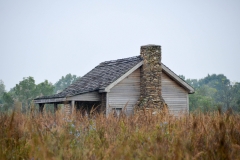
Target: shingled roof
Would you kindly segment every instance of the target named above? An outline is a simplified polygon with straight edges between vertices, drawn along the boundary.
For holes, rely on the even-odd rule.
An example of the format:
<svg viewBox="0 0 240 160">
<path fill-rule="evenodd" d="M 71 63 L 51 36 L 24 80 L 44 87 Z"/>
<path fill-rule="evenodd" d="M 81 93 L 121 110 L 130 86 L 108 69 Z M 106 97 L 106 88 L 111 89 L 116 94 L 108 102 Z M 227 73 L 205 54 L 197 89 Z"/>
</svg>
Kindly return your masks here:
<svg viewBox="0 0 240 160">
<path fill-rule="evenodd" d="M 36 100 L 42 99 L 61 98 L 68 97 L 88 92 L 97 91 L 106 87 L 116 80 L 143 60 L 140 56 L 136 56 L 134 57 L 133 57 L 103 62 L 101 63 L 85 75 L 65 89 L 61 92 L 57 94 L 50 96 L 45 96 L 34 99 Z"/>
<path fill-rule="evenodd" d="M 121 59 L 110 61 L 106 61 L 101 63 L 85 75 L 78 80 L 76 81 L 61 92 L 57 94 L 49 96 L 44 96 L 34 99 L 37 100 L 43 99 L 62 98 L 69 97 L 80 94 L 89 92 L 102 90 L 104 89 L 119 78 L 130 70 L 142 61 L 142 59 L 140 56 L 136 56 L 134 57 L 133 57 Z M 193 93 L 194 89 L 167 67 L 162 63 L 163 69 L 181 85 L 185 88 L 189 90 L 189 93 Z"/>
</svg>

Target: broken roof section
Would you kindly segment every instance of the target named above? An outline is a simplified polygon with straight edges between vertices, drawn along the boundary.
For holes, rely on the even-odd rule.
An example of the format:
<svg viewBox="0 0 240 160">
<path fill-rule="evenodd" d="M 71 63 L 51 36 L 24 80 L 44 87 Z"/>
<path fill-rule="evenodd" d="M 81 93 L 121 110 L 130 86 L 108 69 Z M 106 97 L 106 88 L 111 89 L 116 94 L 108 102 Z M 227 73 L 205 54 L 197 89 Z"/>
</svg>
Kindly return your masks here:
<svg viewBox="0 0 240 160">
<path fill-rule="evenodd" d="M 116 82 L 123 76 L 127 74 L 131 74 L 131 70 L 133 70 L 132 72 L 136 69 L 142 65 L 142 59 L 140 56 L 137 56 L 133 57 L 103 62 L 101 63 L 85 75 L 65 89 L 61 92 L 57 94 L 49 96 L 45 96 L 34 99 L 36 100 L 45 99 L 58 98 L 62 98 L 69 97 L 80 94 L 95 91 L 103 91 L 108 87 L 115 82 Z M 189 92 L 187 93 L 194 93 L 194 89 L 172 71 L 163 64 L 162 63 L 162 68 L 165 73 L 172 78 L 179 84 Z"/>
</svg>

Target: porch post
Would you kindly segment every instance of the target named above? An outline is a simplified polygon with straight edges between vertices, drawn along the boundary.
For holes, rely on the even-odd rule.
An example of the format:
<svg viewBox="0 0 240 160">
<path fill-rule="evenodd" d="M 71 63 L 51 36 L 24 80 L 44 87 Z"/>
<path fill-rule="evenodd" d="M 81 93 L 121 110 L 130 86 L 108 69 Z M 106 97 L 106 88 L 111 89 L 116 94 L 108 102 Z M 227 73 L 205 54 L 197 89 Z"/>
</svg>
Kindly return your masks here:
<svg viewBox="0 0 240 160">
<path fill-rule="evenodd" d="M 58 104 L 56 103 L 54 103 L 54 112 L 55 114 L 58 109 Z"/>
<path fill-rule="evenodd" d="M 39 112 L 42 113 L 43 113 L 43 109 L 45 104 L 43 103 L 39 103 Z"/>
<path fill-rule="evenodd" d="M 71 102 L 71 112 L 70 110 L 71 114 L 72 114 L 74 110 L 75 105 L 75 101 L 73 99 Z"/>
</svg>

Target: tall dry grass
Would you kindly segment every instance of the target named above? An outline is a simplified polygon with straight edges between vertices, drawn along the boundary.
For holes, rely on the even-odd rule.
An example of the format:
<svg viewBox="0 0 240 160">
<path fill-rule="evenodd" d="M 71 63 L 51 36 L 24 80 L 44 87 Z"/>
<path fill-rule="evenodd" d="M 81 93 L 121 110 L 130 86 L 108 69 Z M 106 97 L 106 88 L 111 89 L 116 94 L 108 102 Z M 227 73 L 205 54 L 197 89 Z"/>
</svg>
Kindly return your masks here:
<svg viewBox="0 0 240 160">
<path fill-rule="evenodd" d="M 135 115 L 131 117 L 127 117 L 121 116 L 117 118 L 112 115 L 106 118 L 103 114 L 93 114 L 89 117 L 84 117 L 80 114 L 75 114 L 71 117 L 67 117 L 59 112 L 55 115 L 44 113 L 43 115 L 33 113 L 26 115 L 14 111 L 12 114 L 0 114 L 0 158 L 3 159 L 94 159 L 240 159 L 240 116 L 236 114 L 223 114 L 219 112 L 204 114 L 199 113 L 197 114 L 184 115 L 178 118 L 162 115 L 152 115 L 148 113 L 140 115 Z"/>
</svg>

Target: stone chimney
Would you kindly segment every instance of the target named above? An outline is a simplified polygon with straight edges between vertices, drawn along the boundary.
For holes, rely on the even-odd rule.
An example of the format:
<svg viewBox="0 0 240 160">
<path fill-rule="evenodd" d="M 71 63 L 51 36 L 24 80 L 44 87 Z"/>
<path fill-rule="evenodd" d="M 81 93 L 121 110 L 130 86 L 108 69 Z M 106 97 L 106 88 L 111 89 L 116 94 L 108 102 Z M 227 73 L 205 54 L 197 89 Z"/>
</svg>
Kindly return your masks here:
<svg viewBox="0 0 240 160">
<path fill-rule="evenodd" d="M 146 46 L 141 46 L 141 51 L 140 53 L 143 60 L 143 65 L 140 70 L 141 70 L 140 77 L 141 77 L 140 82 L 140 97 L 136 105 L 136 109 L 138 110 L 147 109 L 158 109 L 160 110 L 164 108 L 165 104 L 163 97 L 162 99 L 161 79 L 162 74 L 161 57 L 161 46 L 157 45 L 144 45 Z"/>
</svg>

